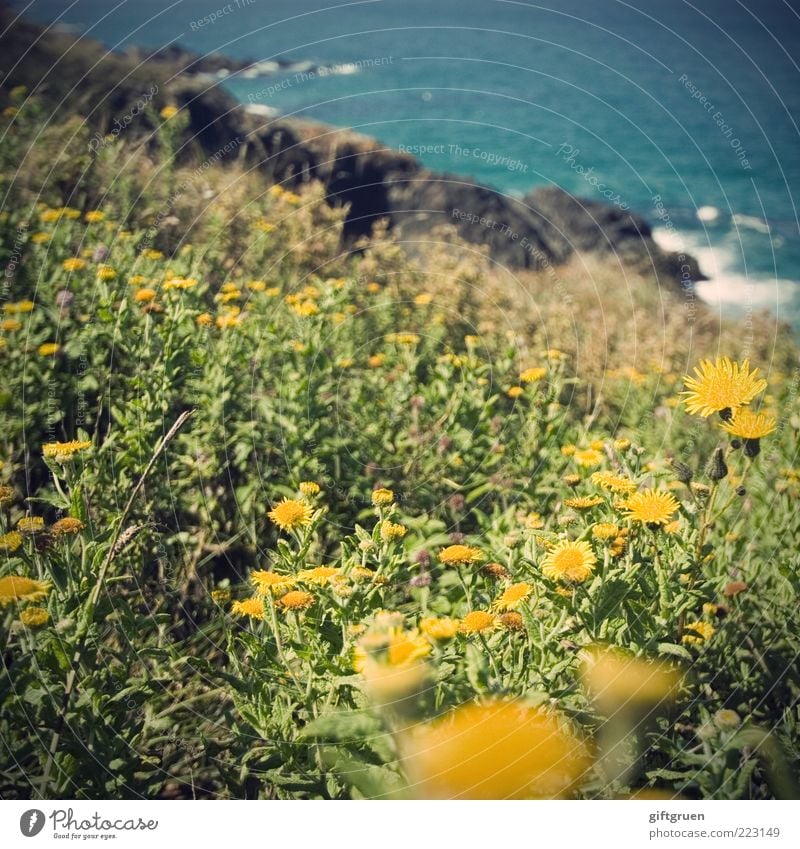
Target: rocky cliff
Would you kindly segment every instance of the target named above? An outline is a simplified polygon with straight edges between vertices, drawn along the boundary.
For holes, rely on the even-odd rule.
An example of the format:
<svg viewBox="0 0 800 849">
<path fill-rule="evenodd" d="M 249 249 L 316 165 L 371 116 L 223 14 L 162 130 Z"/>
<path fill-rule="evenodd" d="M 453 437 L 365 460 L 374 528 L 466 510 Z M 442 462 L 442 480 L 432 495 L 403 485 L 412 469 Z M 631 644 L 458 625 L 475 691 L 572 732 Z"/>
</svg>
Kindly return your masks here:
<svg viewBox="0 0 800 849">
<path fill-rule="evenodd" d="M 70 114 L 82 115 L 95 133 L 106 133 L 144 97 L 154 111 L 170 101 L 179 104 L 190 116 L 183 147 L 184 156 L 209 157 L 237 138 L 239 156 L 271 179 L 291 186 L 315 179 L 324 183 L 331 203 L 349 205 L 345 236 L 350 240 L 369 232 L 376 220 L 386 217 L 397 234 L 411 245 L 415 240 L 429 238 L 433 228 L 446 223 L 468 242 L 486 246 L 496 262 L 520 268 L 544 268 L 560 264 L 576 252 L 603 254 L 622 266 L 652 271 L 666 284 L 688 287 L 703 277 L 693 258 L 663 251 L 653 240 L 650 228 L 642 217 L 598 201 L 578 199 L 555 187 L 537 188 L 520 201 L 458 176 L 428 171 L 414 157 L 382 146 L 378 141 L 347 131 L 302 121 L 271 118 L 236 102 L 212 76 L 224 67 L 235 72 L 252 68 L 254 63 L 226 61 L 219 56 L 201 57 L 173 47 L 150 55 L 139 49 L 115 54 L 96 42 L 65 32 L 48 31 L 14 16 L 0 6 L 0 54 L 8 71 L 0 86 L 6 99 L 8 89 L 21 84 L 41 97 L 55 122 Z M 126 130 L 126 140 L 137 141 L 153 131 L 145 113 Z"/>
</svg>

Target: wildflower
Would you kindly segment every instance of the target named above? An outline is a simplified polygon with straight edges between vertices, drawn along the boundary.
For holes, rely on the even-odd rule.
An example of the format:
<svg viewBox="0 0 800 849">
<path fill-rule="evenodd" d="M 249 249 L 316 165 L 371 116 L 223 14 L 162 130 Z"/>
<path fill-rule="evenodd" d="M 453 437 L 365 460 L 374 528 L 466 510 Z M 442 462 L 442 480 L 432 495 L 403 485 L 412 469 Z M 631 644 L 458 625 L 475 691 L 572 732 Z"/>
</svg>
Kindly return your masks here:
<svg viewBox="0 0 800 849">
<path fill-rule="evenodd" d="M 229 313 L 222 315 L 218 315 L 216 319 L 216 326 L 220 329 L 225 330 L 233 328 L 237 326 L 241 323 L 241 317 L 236 314 Z"/>
<path fill-rule="evenodd" d="M 325 585 L 336 576 L 340 575 L 340 568 L 320 566 L 309 569 L 301 570 L 297 576 L 297 580 L 318 585 Z"/>
<path fill-rule="evenodd" d="M 579 465 L 583 467 L 589 468 L 597 466 L 601 464 L 603 460 L 603 455 L 598 449 L 591 448 L 576 450 L 572 455 L 575 462 Z"/>
<path fill-rule="evenodd" d="M 582 480 L 580 476 L 576 474 L 567 474 L 562 477 L 562 482 L 566 485 L 573 488 L 577 486 Z"/>
<path fill-rule="evenodd" d="M 680 526 L 680 520 L 675 520 L 666 524 L 662 528 L 663 532 L 669 535 L 673 535 L 679 532 Z"/>
<path fill-rule="evenodd" d="M 513 631 L 522 630 L 524 627 L 524 622 L 522 616 L 518 613 L 514 611 L 508 611 L 499 616 L 499 620 L 500 624 L 509 631 Z"/>
<path fill-rule="evenodd" d="M 53 356 L 59 352 L 61 346 L 56 343 L 50 342 L 48 343 L 44 343 L 39 346 L 37 350 L 38 354 L 43 357 L 48 357 Z"/>
<path fill-rule="evenodd" d="M 421 620 L 419 626 L 419 630 L 426 636 L 434 640 L 441 641 L 451 639 L 458 633 L 459 620 L 448 617 L 428 617 Z"/>
<path fill-rule="evenodd" d="M 304 481 L 299 484 L 299 489 L 302 494 L 307 497 L 312 497 L 320 493 L 320 486 L 316 482 L 308 481 Z"/>
<path fill-rule="evenodd" d="M 617 493 L 628 493 L 633 492 L 636 488 L 636 483 L 628 478 L 623 476 L 619 476 L 607 471 L 600 471 L 592 474 L 591 479 L 594 484 L 609 491 Z"/>
<path fill-rule="evenodd" d="M 371 356 L 368 358 L 367 363 L 370 368 L 378 368 L 384 364 L 385 356 L 382 352 Z"/>
<path fill-rule="evenodd" d="M 456 544 L 444 548 L 439 554 L 439 559 L 441 563 L 447 566 L 460 565 L 468 565 L 478 563 L 483 557 L 483 553 L 477 548 L 461 544 Z"/>
<path fill-rule="evenodd" d="M 494 609 L 504 611 L 512 610 L 517 607 L 529 597 L 533 589 L 530 584 L 523 582 L 508 586 L 501 595 L 493 604 Z"/>
<path fill-rule="evenodd" d="M 33 244 L 39 245 L 44 244 L 50 241 L 52 237 L 51 234 L 44 232 L 36 232 L 31 235 L 30 239 Z"/>
<path fill-rule="evenodd" d="M 418 343 L 421 337 L 418 334 L 405 332 L 407 333 L 401 333 L 393 334 L 390 341 L 394 341 L 396 344 L 405 345 L 413 345 Z"/>
<path fill-rule="evenodd" d="M 521 386 L 511 386 L 506 392 L 507 396 L 513 399 L 519 398 L 524 392 L 524 388 Z"/>
<path fill-rule="evenodd" d="M 582 510 L 588 510 L 604 502 L 603 499 L 597 496 L 581 496 L 579 497 L 569 498 L 564 501 L 565 506 L 573 509 Z"/>
<path fill-rule="evenodd" d="M 165 291 L 174 290 L 179 290 L 184 291 L 193 288 L 198 285 L 199 281 L 195 278 L 181 277 L 169 277 L 164 283 L 163 287 Z"/>
<path fill-rule="evenodd" d="M 256 570 L 250 574 L 250 580 L 254 585 L 259 596 L 264 596 L 269 594 L 276 595 L 285 590 L 293 588 L 295 584 L 294 580 L 290 577 L 266 570 Z"/>
<path fill-rule="evenodd" d="M 760 451 L 759 440 L 775 431 L 777 422 L 773 416 L 761 413 L 755 413 L 746 409 L 740 409 L 735 412 L 730 422 L 723 422 L 722 427 L 731 435 L 744 440 L 744 450 L 747 457 L 756 457 Z"/>
<path fill-rule="evenodd" d="M 616 538 L 618 535 L 619 530 L 617 526 L 611 523 L 597 523 L 592 528 L 592 536 L 599 540 L 605 541 Z"/>
<path fill-rule="evenodd" d="M 386 542 L 401 539 L 406 535 L 407 528 L 401 524 L 390 522 L 392 521 L 384 521 L 381 526 L 381 538 Z"/>
<path fill-rule="evenodd" d="M 725 459 L 725 453 L 723 448 L 719 447 L 714 450 L 707 467 L 706 473 L 711 480 L 718 481 L 726 477 L 728 473 L 728 468 Z"/>
<path fill-rule="evenodd" d="M 295 590 L 288 593 L 279 599 L 278 604 L 286 610 L 302 610 L 306 609 L 313 604 L 314 598 L 312 594 L 301 590 Z"/>
<path fill-rule="evenodd" d="M 664 493 L 651 490 L 644 490 L 632 494 L 625 502 L 624 507 L 627 517 L 633 520 L 653 525 L 663 525 L 668 523 L 673 515 L 679 509 L 679 504 L 671 493 Z"/>
<path fill-rule="evenodd" d="M 581 672 L 585 685 L 602 709 L 610 713 L 625 708 L 655 705 L 673 697 L 680 680 L 679 672 L 674 666 L 664 663 L 646 661 L 618 649 L 596 648 L 585 653 Z"/>
<path fill-rule="evenodd" d="M 506 579 L 510 578 L 510 574 L 506 568 L 501 564 L 494 562 L 483 565 L 482 570 L 488 577 L 498 580 Z"/>
<path fill-rule="evenodd" d="M 167 105 L 162 108 L 159 113 L 160 117 L 164 120 L 167 121 L 171 119 L 177 115 L 179 110 L 177 106 L 173 105 Z"/>
<path fill-rule="evenodd" d="M 231 610 L 235 615 L 244 616 L 251 618 L 260 620 L 264 619 L 264 612 L 262 600 L 256 597 L 252 597 L 241 601 L 234 601 L 232 605 Z"/>
<path fill-rule="evenodd" d="M 97 223 L 102 222 L 105 218 L 105 213 L 100 210 L 92 210 L 85 213 L 84 220 L 88 223 Z"/>
<path fill-rule="evenodd" d="M 540 514 L 536 512 L 531 512 L 522 518 L 521 522 L 527 530 L 539 530 L 543 528 L 545 523 Z"/>
<path fill-rule="evenodd" d="M 715 412 L 721 413 L 724 419 L 730 418 L 731 412 L 751 402 L 767 385 L 766 380 L 757 378 L 758 368 L 750 372 L 748 360 L 744 360 L 742 364 L 734 363 L 727 357 L 718 357 L 715 362 L 703 359 L 695 370 L 695 377 L 685 377 L 686 390 L 681 393 L 689 413 L 707 417 Z"/>
<path fill-rule="evenodd" d="M 577 449 L 576 445 L 570 444 L 565 444 L 567 445 L 561 446 L 560 451 L 563 456 L 570 457 L 574 455 Z"/>
<path fill-rule="evenodd" d="M 496 617 L 491 613 L 484 611 L 472 611 L 464 617 L 459 626 L 459 631 L 464 634 L 477 634 L 494 628 L 496 623 Z"/>
<path fill-rule="evenodd" d="M 78 518 L 69 516 L 58 520 L 49 529 L 51 534 L 56 537 L 76 535 L 85 529 L 85 524 Z"/>
<path fill-rule="evenodd" d="M 376 573 L 370 568 L 360 566 L 356 566 L 350 571 L 349 576 L 355 581 L 369 581 L 375 578 Z"/>
<path fill-rule="evenodd" d="M 714 723 L 721 731 L 734 731 L 740 726 L 742 721 L 740 716 L 736 711 L 729 709 L 719 709 L 714 715 Z"/>
<path fill-rule="evenodd" d="M 531 383 L 540 381 L 546 376 L 547 372 L 546 368 L 540 367 L 532 367 L 526 369 L 521 372 L 519 378 L 521 383 Z"/>
<path fill-rule="evenodd" d="M 7 318 L 0 322 L 0 329 L 6 332 L 13 332 L 21 329 L 22 325 L 20 321 L 16 319 L 11 318 Z"/>
<path fill-rule="evenodd" d="M 0 552 L 12 553 L 18 550 L 21 546 L 23 542 L 22 535 L 16 531 L 12 531 L 0 536 Z"/>
<path fill-rule="evenodd" d="M 581 583 L 591 575 L 596 565 L 596 558 L 589 544 L 584 541 L 573 541 L 565 540 L 557 543 L 546 555 L 542 564 L 542 573 L 552 580 L 561 580 L 567 582 Z"/>
<path fill-rule="evenodd" d="M 143 251 L 142 256 L 146 259 L 153 261 L 157 261 L 164 258 L 164 254 L 159 250 L 150 248 Z"/>
<path fill-rule="evenodd" d="M 284 498 L 268 515 L 271 521 L 285 531 L 290 531 L 310 524 L 312 517 L 312 509 L 307 503 L 296 500 Z"/>
<path fill-rule="evenodd" d="M 157 294 L 155 290 L 151 288 L 144 287 L 137 290 L 134 295 L 134 300 L 138 303 L 147 303 L 153 301 Z"/>
<path fill-rule="evenodd" d="M 380 284 L 376 282 L 369 282 L 366 286 L 367 292 L 371 294 L 378 294 L 381 290 Z"/>
<path fill-rule="evenodd" d="M 425 306 L 431 303 L 433 299 L 433 295 L 428 293 L 421 293 L 414 297 L 414 304 L 420 306 Z"/>
<path fill-rule="evenodd" d="M 8 575 L 0 578 L 0 607 L 5 606 L 13 602 L 35 602 L 46 598 L 52 586 L 48 583 L 17 575 Z"/>
<path fill-rule="evenodd" d="M 210 596 L 212 601 L 219 605 L 227 604 L 231 598 L 231 591 L 227 588 L 212 589 Z"/>
<path fill-rule="evenodd" d="M 205 312 L 198 315 L 195 320 L 196 324 L 201 327 L 208 327 L 212 325 L 213 321 L 211 314 L 207 312 Z"/>
<path fill-rule="evenodd" d="M 408 771 L 420 797 L 428 799 L 508 799 L 561 798 L 567 796 L 589 767 L 590 762 L 586 748 L 555 715 L 514 701 L 492 700 L 481 705 L 469 704 L 457 708 L 445 717 L 413 729 L 405 738 L 404 753 Z"/>
<path fill-rule="evenodd" d="M 371 498 L 373 505 L 378 506 L 386 506 L 391 504 L 394 502 L 395 498 L 393 491 L 385 488 L 379 488 L 372 491 Z"/>
<path fill-rule="evenodd" d="M 31 629 L 41 628 L 48 623 L 50 617 L 47 610 L 38 606 L 31 606 L 22 610 L 20 614 L 20 620 L 22 624 Z"/>
<path fill-rule="evenodd" d="M 97 270 L 97 278 L 101 281 L 110 281 L 116 279 L 117 274 L 113 267 L 104 264 L 99 266 Z"/>
<path fill-rule="evenodd" d="M 631 444 L 630 440 L 625 437 L 614 440 L 613 445 L 615 449 L 620 452 L 625 452 L 630 448 Z"/>
<path fill-rule="evenodd" d="M 61 464 L 71 461 L 77 454 L 90 448 L 93 444 L 89 441 L 77 440 L 73 440 L 68 442 L 58 442 L 45 444 L 43 447 L 43 456 L 47 459 L 52 459 Z"/>
<path fill-rule="evenodd" d="M 686 630 L 694 632 L 693 634 L 684 634 L 681 641 L 685 644 L 701 644 L 711 638 L 715 632 L 714 626 L 706 622 L 698 621 L 686 624 Z"/>
<path fill-rule="evenodd" d="M 34 535 L 41 532 L 44 528 L 44 520 L 42 517 L 34 516 L 27 516 L 19 519 L 17 523 L 17 531 L 23 535 Z"/>
<path fill-rule="evenodd" d="M 13 500 L 14 492 L 13 488 L 5 485 L 0 485 L 0 506 L 4 506 L 8 504 Z"/>
<path fill-rule="evenodd" d="M 35 307 L 34 302 L 28 299 L 20 301 L 8 303 L 3 306 L 3 312 L 10 314 L 23 314 L 32 312 Z"/>
</svg>

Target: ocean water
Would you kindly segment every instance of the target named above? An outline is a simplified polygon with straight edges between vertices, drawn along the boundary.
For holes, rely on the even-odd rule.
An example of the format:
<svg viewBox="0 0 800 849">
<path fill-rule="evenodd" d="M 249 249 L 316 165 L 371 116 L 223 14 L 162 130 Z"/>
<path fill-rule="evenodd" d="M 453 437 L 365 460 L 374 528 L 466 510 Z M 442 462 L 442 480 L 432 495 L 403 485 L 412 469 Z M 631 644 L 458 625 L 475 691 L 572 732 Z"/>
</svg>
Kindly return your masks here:
<svg viewBox="0 0 800 849">
<path fill-rule="evenodd" d="M 726 312 L 766 307 L 800 327 L 800 225 L 795 197 L 800 187 L 800 0 L 432 0 L 89 0 L 34 0 L 26 4 L 29 17 L 75 26 L 115 47 L 134 44 L 156 48 L 175 41 L 192 50 L 260 60 L 286 59 L 298 63 L 277 76 L 230 76 L 218 82 L 248 106 L 349 127 L 415 153 L 430 168 L 468 176 L 512 195 L 522 195 L 536 185 L 556 184 L 580 196 L 606 200 L 646 216 L 662 244 L 694 253 L 711 280 L 699 286 L 700 295 Z"/>
</svg>

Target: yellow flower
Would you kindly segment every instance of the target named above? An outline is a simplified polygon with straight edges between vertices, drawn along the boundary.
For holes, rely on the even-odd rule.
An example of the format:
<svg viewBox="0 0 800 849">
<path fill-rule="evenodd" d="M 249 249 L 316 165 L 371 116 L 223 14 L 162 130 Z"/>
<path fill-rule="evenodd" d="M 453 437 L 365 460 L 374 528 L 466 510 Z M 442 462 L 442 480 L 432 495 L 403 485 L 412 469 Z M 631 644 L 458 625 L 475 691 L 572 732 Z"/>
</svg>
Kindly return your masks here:
<svg viewBox="0 0 800 849">
<path fill-rule="evenodd" d="M 498 610 L 505 611 L 512 610 L 516 608 L 529 597 L 533 589 L 530 584 L 523 582 L 508 586 L 501 595 L 493 604 L 493 608 Z"/>
<path fill-rule="evenodd" d="M 39 346 L 37 350 L 38 354 L 43 357 L 49 357 L 54 355 L 60 351 L 60 344 L 49 342 L 51 343 L 44 343 Z"/>
<path fill-rule="evenodd" d="M 588 510 L 604 502 L 603 499 L 598 496 L 580 496 L 577 497 L 565 499 L 564 504 L 570 508 L 580 510 Z"/>
<path fill-rule="evenodd" d="M 50 618 L 47 610 L 41 607 L 35 606 L 31 606 L 22 610 L 20 614 L 20 620 L 22 624 L 31 629 L 40 628 L 47 624 Z"/>
<path fill-rule="evenodd" d="M 52 237 L 49 233 L 42 232 L 38 232 L 33 234 L 30 238 L 33 244 L 44 244 L 50 241 Z"/>
<path fill-rule="evenodd" d="M 307 608 L 313 604 L 314 600 L 314 596 L 310 593 L 299 590 L 295 590 L 289 592 L 278 600 L 278 604 L 286 610 L 302 610 Z"/>
<path fill-rule="evenodd" d="M 645 661 L 619 649 L 596 648 L 585 653 L 581 674 L 586 687 L 603 710 L 610 713 L 623 708 L 640 707 L 657 704 L 673 697 L 680 682 L 680 674 L 674 666 L 665 663 Z"/>
<path fill-rule="evenodd" d="M 21 329 L 22 325 L 20 321 L 16 319 L 12 318 L 5 318 L 0 324 L 0 329 L 7 332 L 12 332 Z"/>
<path fill-rule="evenodd" d="M 157 294 L 155 290 L 151 288 L 144 287 L 137 290 L 134 295 L 134 300 L 138 303 L 145 303 L 153 301 Z"/>
<path fill-rule="evenodd" d="M 585 449 L 575 450 L 572 455 L 575 462 L 580 466 L 589 468 L 597 466 L 602 463 L 604 456 L 599 450 L 590 447 Z"/>
<path fill-rule="evenodd" d="M 686 624 L 685 629 L 695 633 L 682 635 L 682 642 L 685 644 L 700 644 L 710 639 L 714 635 L 715 631 L 714 626 L 706 622 L 697 621 Z"/>
<path fill-rule="evenodd" d="M 165 280 L 163 287 L 165 291 L 172 290 L 179 290 L 183 291 L 193 288 L 198 285 L 199 281 L 195 278 L 185 277 L 170 277 Z"/>
<path fill-rule="evenodd" d="M 588 542 L 563 540 L 557 543 L 546 555 L 542 564 L 542 573 L 552 580 L 561 580 L 565 582 L 582 583 L 592 574 L 596 565 L 596 558 Z"/>
<path fill-rule="evenodd" d="M 195 320 L 196 324 L 201 327 L 208 327 L 212 325 L 213 321 L 211 314 L 207 312 L 198 315 Z"/>
<path fill-rule="evenodd" d="M 291 308 L 296 314 L 302 317 L 310 317 L 319 313 L 319 308 L 314 301 L 308 300 L 292 305 Z"/>
<path fill-rule="evenodd" d="M 528 383 L 537 382 L 543 379 L 547 373 L 547 369 L 543 367 L 533 367 L 523 370 L 520 374 L 520 381 L 523 383 Z"/>
<path fill-rule="evenodd" d="M 299 484 L 299 489 L 302 494 L 307 497 L 312 497 L 320 493 L 320 486 L 316 482 L 310 481 L 304 481 Z"/>
<path fill-rule="evenodd" d="M 730 421 L 722 423 L 722 428 L 735 437 L 747 440 L 758 440 L 774 432 L 776 427 L 776 421 L 773 416 L 762 413 L 756 413 L 747 409 L 738 409 Z"/>
<path fill-rule="evenodd" d="M 382 539 L 387 542 L 403 538 L 407 532 L 407 528 L 401 524 L 390 522 L 392 521 L 384 521 L 381 526 L 380 534 Z"/>
<path fill-rule="evenodd" d="M 161 251 L 154 249 L 150 249 L 143 250 L 142 255 L 145 259 L 153 261 L 157 261 L 163 259 L 164 255 Z"/>
<path fill-rule="evenodd" d="M 18 550 L 21 546 L 23 542 L 22 535 L 15 530 L 0 536 L 0 552 L 12 553 Z"/>
<path fill-rule="evenodd" d="M 484 611 L 472 611 L 463 618 L 459 626 L 459 632 L 466 634 L 474 634 L 483 632 L 494 628 L 496 624 L 496 618 L 492 613 Z"/>
<path fill-rule="evenodd" d="M 407 333 L 400 333 L 392 334 L 388 337 L 388 341 L 396 342 L 396 344 L 409 345 L 417 344 L 420 340 L 420 336 L 414 333 Z"/>
<path fill-rule="evenodd" d="M 414 304 L 420 306 L 425 306 L 430 304 L 433 300 L 433 295 L 428 293 L 421 293 L 414 297 Z"/>
<path fill-rule="evenodd" d="M 76 454 L 91 448 L 92 444 L 90 441 L 73 440 L 68 442 L 58 442 L 45 444 L 42 449 L 43 455 L 46 459 L 52 459 L 62 464 L 73 459 Z"/>
<path fill-rule="evenodd" d="M 21 301 L 8 303 L 3 306 L 3 311 L 8 314 L 31 313 L 35 307 L 35 305 L 33 301 L 27 299 Z"/>
<path fill-rule="evenodd" d="M 268 515 L 271 521 L 285 531 L 290 531 L 310 524 L 312 517 L 312 509 L 306 502 L 284 498 Z"/>
<path fill-rule="evenodd" d="M 477 548 L 461 544 L 456 544 L 444 548 L 439 554 L 439 559 L 441 563 L 448 566 L 457 565 L 470 565 L 480 562 L 483 558 L 483 553 Z"/>
<path fill-rule="evenodd" d="M 179 111 L 178 107 L 171 105 L 167 105 L 160 110 L 159 114 L 162 119 L 166 121 L 171 119 L 177 115 Z"/>
<path fill-rule="evenodd" d="M 378 294 L 381 290 L 380 284 L 376 282 L 369 282 L 366 287 L 367 292 L 371 294 Z"/>
<path fill-rule="evenodd" d="M 633 520 L 649 524 L 667 524 L 671 519 L 673 515 L 679 508 L 679 504 L 671 493 L 664 493 L 651 490 L 642 490 L 631 495 L 624 503 L 624 508 L 627 517 Z"/>
<path fill-rule="evenodd" d="M 115 279 L 117 275 L 116 271 L 111 266 L 105 265 L 100 265 L 97 270 L 97 278 L 102 281 L 110 281 Z"/>
<path fill-rule="evenodd" d="M 370 368 L 378 368 L 383 365 L 385 359 L 385 355 L 381 353 L 370 356 L 367 361 L 367 363 Z"/>
<path fill-rule="evenodd" d="M 511 386 L 506 392 L 507 396 L 513 399 L 519 398 L 524 392 L 524 388 L 520 386 Z"/>
<path fill-rule="evenodd" d="M 16 526 L 19 533 L 26 535 L 34 535 L 41 532 L 44 528 L 44 521 L 43 517 L 33 516 L 25 517 L 19 519 Z"/>
<path fill-rule="evenodd" d="M 419 626 L 419 630 L 426 636 L 434 640 L 441 641 L 451 639 L 458 633 L 459 620 L 448 617 L 426 617 L 421 620 Z"/>
<path fill-rule="evenodd" d="M 297 576 L 297 580 L 320 585 L 325 585 L 334 577 L 339 575 L 341 570 L 334 567 L 319 566 L 311 569 L 301 570 Z"/>
<path fill-rule="evenodd" d="M 392 504 L 395 498 L 394 493 L 392 490 L 385 488 L 379 488 L 372 491 L 371 498 L 373 505 L 378 506 L 386 506 Z"/>
<path fill-rule="evenodd" d="M 81 270 L 85 268 L 87 264 L 85 259 L 75 257 L 66 259 L 62 262 L 62 266 L 65 271 L 71 272 Z"/>
<path fill-rule="evenodd" d="M 417 795 L 425 799 L 480 799 L 493 800 L 547 798 L 562 798 L 570 793 L 591 766 L 586 747 L 555 715 L 519 702 L 492 700 L 480 705 L 470 704 L 459 707 L 441 719 L 417 727 L 407 734 L 402 746 L 406 767 Z"/>
<path fill-rule="evenodd" d="M 50 528 L 50 533 L 54 536 L 59 537 L 72 535 L 76 535 L 85 529 L 85 524 L 79 519 L 75 517 L 65 517 L 55 522 Z"/>
<path fill-rule="evenodd" d="M 619 476 L 607 471 L 600 471 L 592 474 L 591 479 L 594 484 L 604 489 L 617 493 L 628 493 L 633 492 L 636 488 L 636 483 L 628 478 L 623 476 Z"/>
<path fill-rule="evenodd" d="M 758 368 L 750 372 L 748 360 L 744 360 L 742 364 L 734 363 L 727 357 L 718 357 L 715 362 L 703 359 L 695 370 L 695 377 L 685 377 L 686 390 L 681 393 L 689 413 L 707 417 L 715 412 L 735 411 L 740 407 L 749 403 L 768 386 L 766 380 L 757 378 Z"/>
<path fill-rule="evenodd" d="M 256 597 L 252 597 L 241 601 L 234 601 L 232 605 L 231 610 L 235 615 L 244 616 L 260 620 L 264 619 L 264 614 L 263 603 L 261 599 Z"/>
<path fill-rule="evenodd" d="M 592 535 L 597 539 L 605 541 L 617 537 L 619 530 L 616 525 L 609 523 L 598 523 L 592 527 Z"/>
<path fill-rule="evenodd" d="M 256 589 L 258 595 L 263 596 L 271 593 L 275 595 L 292 588 L 295 584 L 294 580 L 290 577 L 265 570 L 257 570 L 251 573 L 250 578 Z"/>
<path fill-rule="evenodd" d="M 51 586 L 48 582 L 44 582 L 17 575 L 8 575 L 0 579 L 0 606 L 5 606 L 13 602 L 35 602 L 46 598 L 50 590 Z"/>
<path fill-rule="evenodd" d="M 623 452 L 630 448 L 631 444 L 630 440 L 624 437 L 615 440 L 613 444 L 614 448 L 618 451 Z"/>
<path fill-rule="evenodd" d="M 102 222 L 105 218 L 105 213 L 99 210 L 93 210 L 85 213 L 84 220 L 88 223 L 97 223 Z"/>
</svg>

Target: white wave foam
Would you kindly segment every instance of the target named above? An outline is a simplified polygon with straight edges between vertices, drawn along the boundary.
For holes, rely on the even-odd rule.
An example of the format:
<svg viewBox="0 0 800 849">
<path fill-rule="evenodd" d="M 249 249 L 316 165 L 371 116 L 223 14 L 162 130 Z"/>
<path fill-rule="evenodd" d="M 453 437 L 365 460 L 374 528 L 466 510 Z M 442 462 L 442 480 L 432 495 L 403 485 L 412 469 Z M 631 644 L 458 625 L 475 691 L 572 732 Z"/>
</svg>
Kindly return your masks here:
<svg viewBox="0 0 800 849">
<path fill-rule="evenodd" d="M 733 224 L 739 227 L 751 229 L 768 235 L 771 234 L 771 228 L 767 222 L 755 216 L 740 214 L 734 214 L 732 217 Z"/>
<path fill-rule="evenodd" d="M 717 207 L 710 205 L 700 206 L 696 211 L 696 216 L 700 221 L 707 222 L 715 221 L 720 216 L 720 211 Z"/>
</svg>

